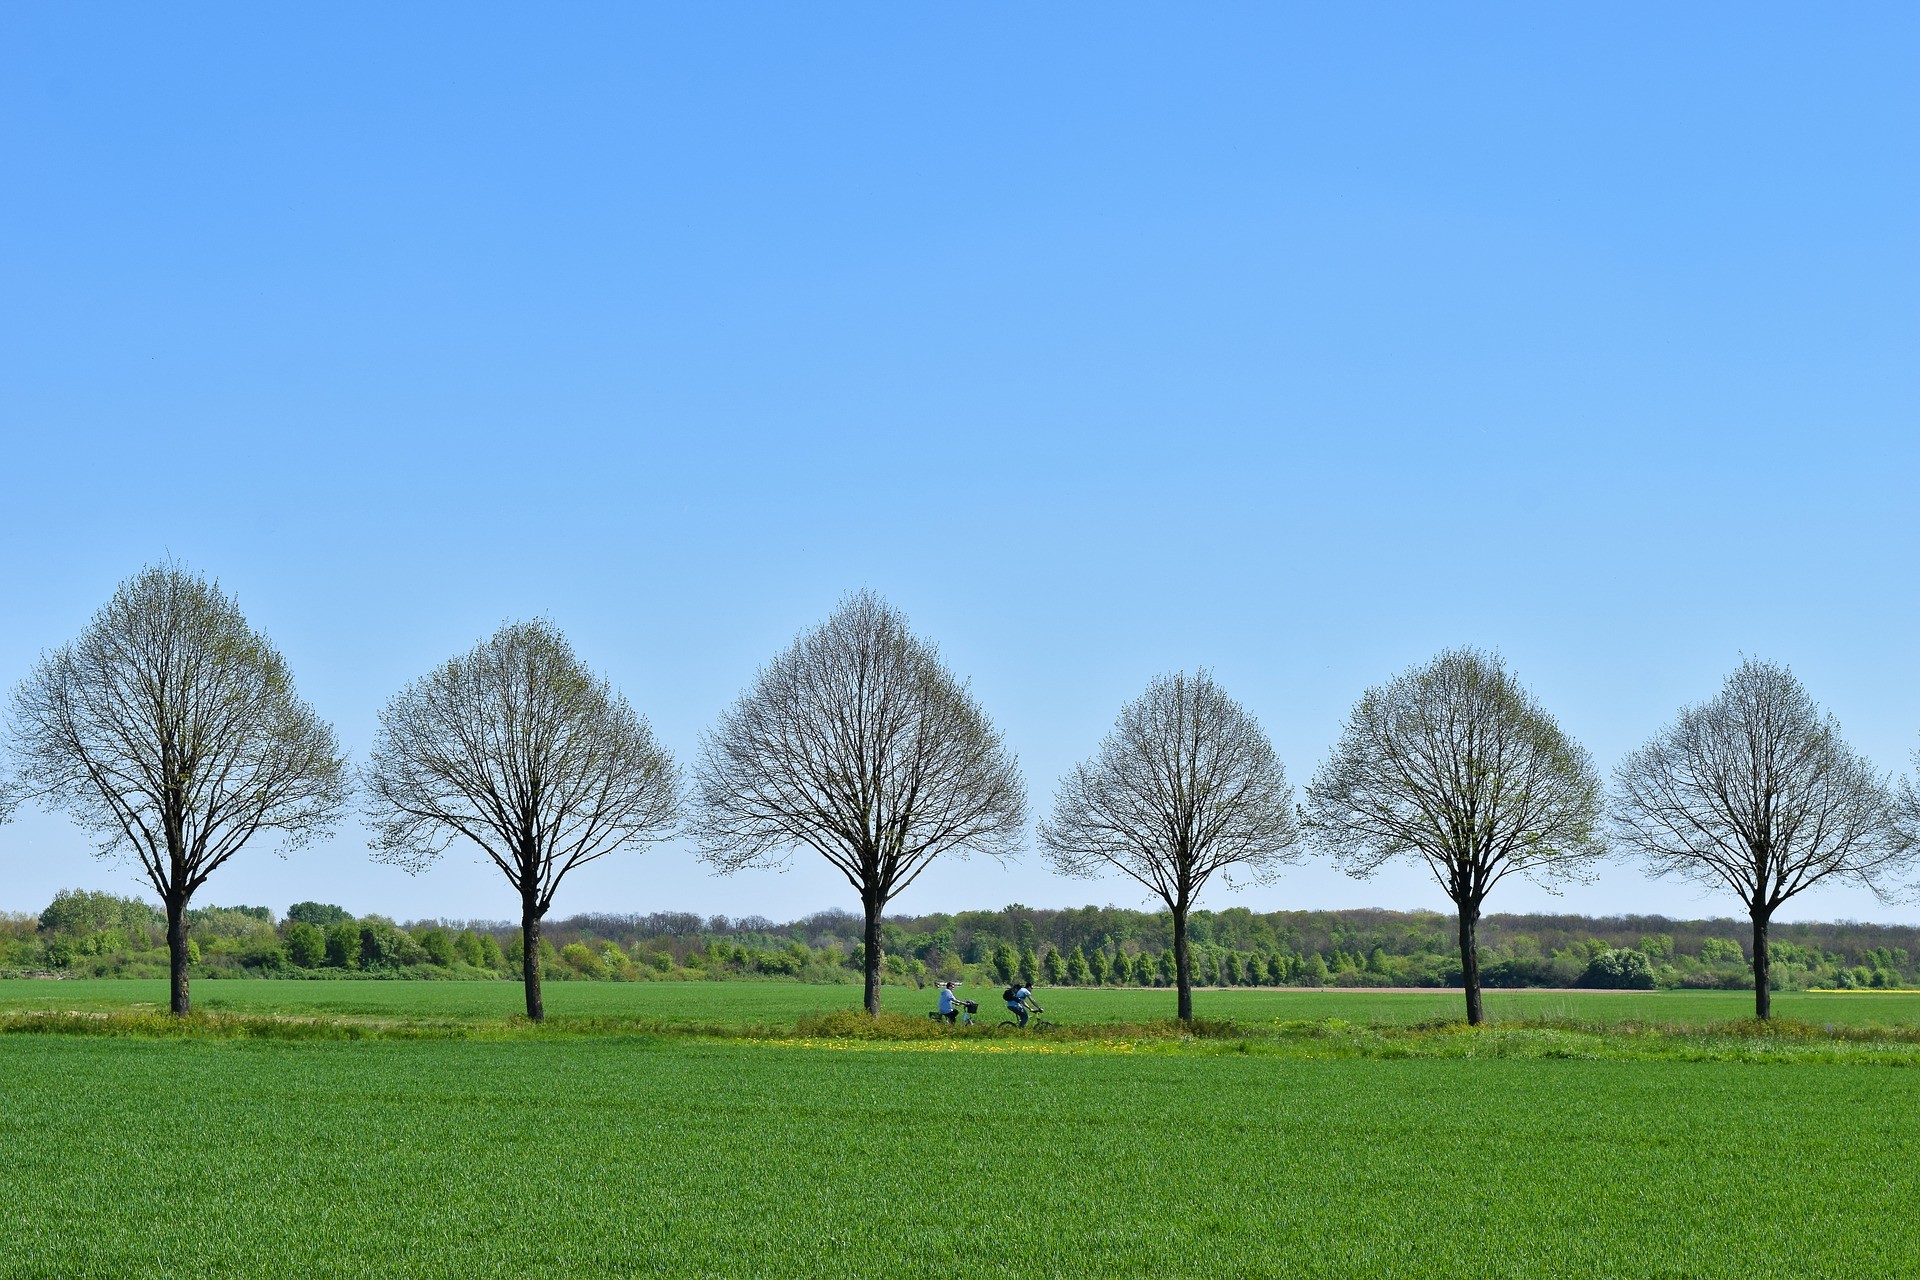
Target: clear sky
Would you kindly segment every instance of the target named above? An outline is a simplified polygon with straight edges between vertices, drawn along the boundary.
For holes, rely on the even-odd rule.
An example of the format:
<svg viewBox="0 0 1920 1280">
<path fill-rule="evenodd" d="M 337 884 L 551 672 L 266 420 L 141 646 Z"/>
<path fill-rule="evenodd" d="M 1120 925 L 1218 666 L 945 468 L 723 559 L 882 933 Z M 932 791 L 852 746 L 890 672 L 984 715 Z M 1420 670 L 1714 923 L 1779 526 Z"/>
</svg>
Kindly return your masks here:
<svg viewBox="0 0 1920 1280">
<path fill-rule="evenodd" d="M 548 614 L 684 758 L 759 663 L 860 585 L 882 591 L 966 674 L 1022 761 L 1036 808 L 1155 672 L 1205 664 L 1262 719 L 1297 785 L 1306 783 L 1361 689 L 1456 642 L 1496 647 L 1606 769 L 1748 654 L 1790 663 L 1866 754 L 1899 771 L 1920 741 L 1915 563 L 1920 324 L 1920 9 L 1909 4 L 1791 5 L 81 5 L 11 3 L 0 14 L 0 680 L 10 686 L 144 563 L 170 554 L 218 578 L 290 658 L 303 692 L 363 754 L 379 704 L 402 684 L 514 616 Z M 289 859 L 249 849 L 210 883 L 205 901 L 286 904 L 309 897 L 400 916 L 509 917 L 516 904 L 498 873 L 459 853 L 417 880 L 371 863 L 351 826 Z M 676 843 L 579 871 L 555 908 L 774 915 L 857 904 L 823 864 L 715 880 Z M 61 886 L 134 887 L 65 821 L 28 812 L 0 832 L 0 909 L 37 910 Z M 1141 901 L 1128 883 L 1057 881 L 1030 850 L 1012 870 L 976 860 L 937 867 L 896 904 L 903 910 Z M 1213 894 L 1211 906 L 1446 906 L 1414 870 L 1362 884 L 1310 863 L 1268 890 Z M 1721 914 L 1733 903 L 1621 869 L 1559 901 L 1515 882 L 1489 908 Z M 1838 890 L 1794 903 L 1796 917 L 1920 918 Z"/>
</svg>

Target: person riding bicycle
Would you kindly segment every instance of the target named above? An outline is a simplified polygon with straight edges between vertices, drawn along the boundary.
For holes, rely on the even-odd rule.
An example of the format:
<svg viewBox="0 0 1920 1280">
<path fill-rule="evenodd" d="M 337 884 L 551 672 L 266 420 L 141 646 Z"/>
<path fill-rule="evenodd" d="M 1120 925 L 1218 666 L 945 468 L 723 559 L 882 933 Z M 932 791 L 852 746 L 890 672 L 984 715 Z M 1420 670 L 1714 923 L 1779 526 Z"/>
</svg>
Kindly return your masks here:
<svg viewBox="0 0 1920 1280">
<path fill-rule="evenodd" d="M 1024 978 L 1016 978 L 1013 985 L 1005 993 L 1006 1008 L 1017 1017 L 1021 1028 L 1026 1028 L 1030 1013 L 1045 1012 L 1033 1000 L 1031 990 Z"/>
<path fill-rule="evenodd" d="M 929 1014 L 930 1018 L 947 1021 L 951 1024 L 973 1025 L 973 1016 L 979 1009 L 978 1002 L 959 998 L 956 994 L 959 981 L 943 981 L 937 984 L 940 994 L 937 1010 Z"/>
</svg>

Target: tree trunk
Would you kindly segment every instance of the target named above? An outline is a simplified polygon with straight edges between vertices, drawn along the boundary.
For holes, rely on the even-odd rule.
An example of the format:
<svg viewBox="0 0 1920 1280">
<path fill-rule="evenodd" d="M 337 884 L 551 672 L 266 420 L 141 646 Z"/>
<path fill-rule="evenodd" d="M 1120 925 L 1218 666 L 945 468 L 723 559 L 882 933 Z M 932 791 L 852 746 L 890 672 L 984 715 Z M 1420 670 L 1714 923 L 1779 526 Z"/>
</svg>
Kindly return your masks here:
<svg viewBox="0 0 1920 1280">
<path fill-rule="evenodd" d="M 864 1007 L 869 1014 L 877 1018 L 881 1010 L 881 977 L 882 955 L 880 927 L 881 904 L 870 899 L 865 905 L 864 952 Z"/>
<path fill-rule="evenodd" d="M 523 905 L 523 973 L 526 1013 L 529 1020 L 539 1024 L 544 1018 L 539 947 L 540 939 L 541 915 L 534 903 L 528 902 Z"/>
<path fill-rule="evenodd" d="M 170 1010 L 173 1015 L 185 1015 L 190 1012 L 188 938 L 189 927 L 186 915 L 187 899 L 169 896 L 166 901 L 170 966 Z"/>
<path fill-rule="evenodd" d="M 1755 907 L 1751 913 L 1753 932 L 1753 946 L 1752 969 L 1754 977 L 1756 1018 L 1763 1020 L 1770 1019 L 1770 957 L 1768 937 L 1770 911 Z"/>
<path fill-rule="evenodd" d="M 1477 922 L 1479 911 L 1478 904 L 1458 904 L 1459 937 L 1467 1013 L 1469 1025 L 1481 1025 L 1484 1020 L 1477 949 Z"/>
<path fill-rule="evenodd" d="M 1176 907 L 1173 911 L 1174 946 L 1176 963 L 1177 1017 L 1179 1021 L 1190 1023 L 1193 1017 L 1192 1004 L 1192 973 L 1188 931 L 1187 913 L 1185 909 Z"/>
</svg>

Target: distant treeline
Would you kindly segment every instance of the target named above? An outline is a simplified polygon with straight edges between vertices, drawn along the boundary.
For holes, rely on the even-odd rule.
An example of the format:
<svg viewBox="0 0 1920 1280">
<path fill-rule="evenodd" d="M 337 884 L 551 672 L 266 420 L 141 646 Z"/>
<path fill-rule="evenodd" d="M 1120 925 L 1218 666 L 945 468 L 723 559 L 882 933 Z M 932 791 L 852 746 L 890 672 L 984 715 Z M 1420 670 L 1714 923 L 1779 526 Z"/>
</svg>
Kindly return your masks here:
<svg viewBox="0 0 1920 1280">
<path fill-rule="evenodd" d="M 1110 907 L 1038 909 L 1015 905 L 1000 910 L 888 917 L 882 929 L 885 974 L 894 983 L 921 984 L 949 978 L 993 986 L 1023 975 L 1044 985 L 1167 986 L 1173 982 L 1169 915 Z M 207 907 L 191 912 L 190 950 L 195 976 L 519 978 L 520 931 L 503 922 L 430 920 L 401 923 L 380 915 L 357 917 L 331 904 L 304 902 L 279 915 L 267 907 Z M 791 922 L 667 912 L 641 915 L 587 914 L 551 921 L 541 937 L 550 977 L 566 980 L 675 980 L 780 979 L 817 982 L 858 982 L 863 955 L 860 917 L 828 911 Z M 1256 912 L 1231 908 L 1192 913 L 1191 930 L 1198 980 L 1205 986 L 1452 986 L 1462 976 L 1452 915 L 1374 910 Z M 1745 988 L 1752 980 L 1742 921 L 1531 914 L 1486 916 L 1479 931 L 1484 982 L 1495 987 Z M 0 915 L 0 972 L 137 977 L 166 977 L 165 916 L 140 899 L 65 890 L 39 915 Z M 1850 922 L 1776 924 L 1770 949 L 1772 985 L 1780 989 L 1920 986 L 1920 928 Z"/>
</svg>

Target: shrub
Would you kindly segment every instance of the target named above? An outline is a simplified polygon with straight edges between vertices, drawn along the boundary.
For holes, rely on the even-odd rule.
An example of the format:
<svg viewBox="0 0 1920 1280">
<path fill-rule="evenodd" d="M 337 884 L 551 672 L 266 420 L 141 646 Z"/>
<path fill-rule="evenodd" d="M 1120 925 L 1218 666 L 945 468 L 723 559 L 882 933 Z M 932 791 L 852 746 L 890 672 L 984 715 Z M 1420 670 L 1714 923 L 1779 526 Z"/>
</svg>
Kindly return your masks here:
<svg viewBox="0 0 1920 1280">
<path fill-rule="evenodd" d="M 326 929 L 326 961 L 329 966 L 349 969 L 358 967 L 362 950 L 362 933 L 357 923 L 349 920 L 336 923 Z"/>
<path fill-rule="evenodd" d="M 1700 946 L 1699 957 L 1702 962 L 1708 964 L 1731 963 L 1744 963 L 1746 959 L 1745 951 L 1739 942 L 1729 939 L 1709 937 L 1703 940 Z"/>
<path fill-rule="evenodd" d="M 456 950 L 453 939 L 444 929 L 436 927 L 425 931 L 417 940 L 426 957 L 427 962 L 440 967 L 450 968 L 454 963 L 456 956 Z"/>
<path fill-rule="evenodd" d="M 568 943 L 557 955 L 561 963 L 581 976 L 588 978 L 599 978 L 605 975 L 602 959 L 590 948 L 581 942 Z"/>
<path fill-rule="evenodd" d="M 1618 989 L 1653 989 L 1655 982 L 1651 963 L 1645 953 L 1632 949 L 1610 949 L 1592 957 L 1578 984 L 1584 987 Z"/>
<path fill-rule="evenodd" d="M 453 941 L 454 953 L 468 965 L 478 968 L 483 966 L 483 951 L 479 936 L 470 929 L 461 932 Z"/>
<path fill-rule="evenodd" d="M 1481 972 L 1482 986 L 1492 988 L 1513 988 L 1539 986 L 1564 986 L 1575 980 L 1578 975 L 1566 961 L 1538 955 L 1524 955 L 1484 961 Z M 1459 963 L 1456 957 L 1452 966 L 1457 972 Z M 1595 960 L 1588 962 L 1589 966 L 1602 962 Z"/>
<path fill-rule="evenodd" d="M 299 968 L 308 969 L 318 968 L 327 961 L 327 937 L 323 930 L 308 922 L 295 920 L 288 925 L 285 938 L 288 955 L 292 963 Z"/>
<path fill-rule="evenodd" d="M 212 907 L 188 911 L 190 935 L 204 944 L 217 945 L 230 940 L 253 940 L 271 937 L 278 943 L 278 934 L 271 923 L 259 919 L 252 909 L 240 909 Z"/>
<path fill-rule="evenodd" d="M 1011 944 L 1001 943 L 994 951 L 992 957 L 993 970 L 996 977 L 1003 984 L 1011 982 L 1019 970 L 1020 960 L 1019 954 Z"/>
<path fill-rule="evenodd" d="M 398 967 L 406 963 L 406 954 L 410 949 L 424 959 L 424 952 L 388 918 L 371 914 L 359 922 L 361 942 L 360 963 L 362 968 L 372 970 Z"/>
<path fill-rule="evenodd" d="M 78 935 L 117 929 L 140 932 L 164 926 L 165 916 L 154 907 L 138 899 L 121 897 L 107 893 L 79 890 L 62 890 L 37 919 L 40 932 L 73 935 Z"/>
</svg>

